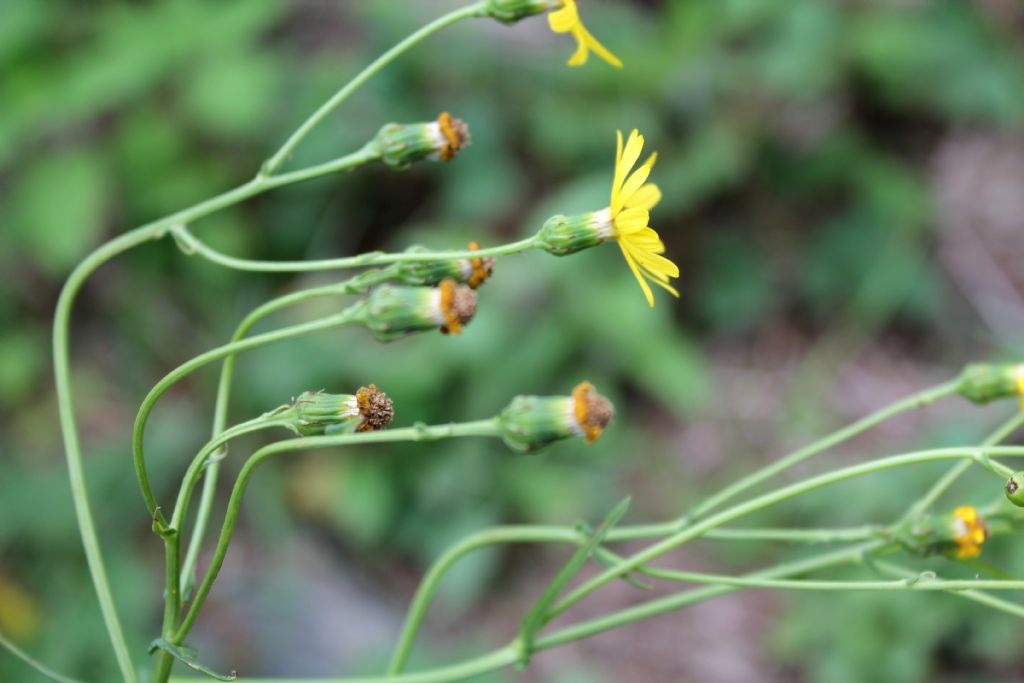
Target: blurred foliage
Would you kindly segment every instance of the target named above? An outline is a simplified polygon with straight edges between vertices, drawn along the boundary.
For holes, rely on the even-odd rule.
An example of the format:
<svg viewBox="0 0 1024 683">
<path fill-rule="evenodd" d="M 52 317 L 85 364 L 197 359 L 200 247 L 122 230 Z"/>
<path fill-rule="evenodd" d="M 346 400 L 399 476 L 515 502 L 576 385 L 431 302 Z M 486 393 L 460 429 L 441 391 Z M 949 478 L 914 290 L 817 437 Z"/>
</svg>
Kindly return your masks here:
<svg viewBox="0 0 1024 683">
<path fill-rule="evenodd" d="M 586 376 L 618 405 L 616 425 L 593 447 L 563 444 L 538 457 L 513 457 L 498 444 L 473 440 L 296 457 L 268 466 L 257 478 L 243 515 L 250 532 L 232 552 L 197 643 L 213 668 L 301 673 L 284 646 L 300 637 L 239 619 L 239 600 L 255 603 L 248 614 L 272 615 L 281 594 L 302 588 L 287 538 L 313 536 L 338 572 L 361 577 L 393 621 L 423 567 L 460 536 L 491 523 L 594 521 L 626 492 L 635 493 L 635 519 L 669 517 L 710 485 L 751 468 L 743 436 L 723 437 L 736 456 L 692 475 L 680 450 L 679 425 L 709 419 L 722 400 L 713 349 L 756 347 L 761 336 L 783 327 L 818 340 L 800 373 L 826 387 L 836 366 L 885 333 L 914 345 L 913 362 L 956 370 L 964 361 L 1001 351 L 954 296 L 934 255 L 934 200 L 927 163 L 945 134 L 960 127 L 1016 135 L 1024 122 L 1024 70 L 1019 13 L 993 1 L 652 0 L 584 3 L 588 26 L 627 63 L 622 73 L 595 61 L 579 71 L 563 67 L 572 46 L 537 19 L 510 28 L 478 21 L 450 28 L 371 82 L 297 151 L 293 166 L 329 159 L 358 146 L 386 121 L 424 120 L 446 109 L 470 122 L 474 144 L 452 164 L 423 166 L 398 175 L 376 167 L 271 193 L 202 221 L 195 230 L 232 254 L 273 259 L 324 257 L 417 243 L 446 248 L 474 239 L 492 245 L 534 230 L 546 216 L 602 207 L 610 184 L 614 129 L 639 127 L 660 155 L 654 177 L 666 193 L 654 221 L 683 272 L 682 300 L 649 310 L 614 248 L 559 259 L 536 253 L 504 259 L 482 293 L 482 311 L 462 337 L 425 336 L 381 347 L 356 329 L 259 350 L 240 360 L 233 416 L 243 420 L 312 387 L 344 392 L 373 381 L 395 398 L 399 424 L 471 419 L 493 414 L 516 393 L 562 393 Z M 55 296 L 69 268 L 102 240 L 245 181 L 295 126 L 364 63 L 454 2 L 377 0 L 354 3 L 157 1 L 148 3 L 5 0 L 0 43 L 0 265 L 8 275 L 0 299 L 0 628 L 52 667 L 102 681 L 114 675 L 71 512 L 48 370 L 47 332 Z M 168 242 L 144 247 L 103 269 L 85 289 L 74 318 L 75 385 L 95 509 L 120 607 L 136 653 L 158 630 L 162 561 L 131 474 L 128 433 L 135 407 L 151 384 L 180 361 L 226 339 L 244 312 L 275 294 L 331 278 L 240 275 L 183 256 Z M 793 599 L 774 639 L 778 658 L 813 680 L 933 681 L 943 663 L 970 662 L 980 681 L 1022 662 L 999 645 L 1015 627 L 1005 618 L 944 596 L 858 595 Z M 149 456 L 163 501 L 209 427 L 215 372 L 195 376 L 160 404 L 148 435 Z M 910 474 L 865 484 L 845 519 L 829 496 L 809 497 L 765 523 L 860 523 L 899 511 L 907 489 L 922 490 L 927 478 Z M 459 567 L 438 615 L 464 615 L 523 569 L 517 552 L 480 554 Z M 807 426 L 834 427 L 826 403 L 800 382 L 776 401 L 775 440 L 751 450 L 757 453 L 807 438 Z M 382 658 L 390 642 L 355 655 L 320 649 L 320 674 Z M 264 583 L 279 572 L 274 591 L 241 594 L 228 583 L 245 565 Z M 984 425 L 965 425 L 959 433 L 915 434 L 914 446 L 976 437 Z M 763 549 L 713 547 L 720 561 L 764 562 Z M 0 654 L 0 680 L 33 680 L 21 665 Z M 298 321 L 339 305 L 325 302 L 279 317 Z M 789 410 L 817 415 L 809 423 L 786 420 Z M 586 668 L 558 680 L 595 680 Z M 227 461 L 232 474 L 253 441 Z M 843 619 L 822 622 L 822 605 Z"/>
</svg>

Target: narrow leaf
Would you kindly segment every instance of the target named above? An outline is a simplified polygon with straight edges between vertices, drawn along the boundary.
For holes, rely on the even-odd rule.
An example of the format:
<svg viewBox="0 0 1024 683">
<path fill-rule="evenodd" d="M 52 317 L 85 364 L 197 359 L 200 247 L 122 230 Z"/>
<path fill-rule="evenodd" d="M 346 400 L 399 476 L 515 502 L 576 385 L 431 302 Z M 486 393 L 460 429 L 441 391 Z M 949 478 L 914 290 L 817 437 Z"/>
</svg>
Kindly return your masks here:
<svg viewBox="0 0 1024 683">
<path fill-rule="evenodd" d="M 220 674 L 199 663 L 196 659 L 197 653 L 195 649 L 184 645 L 180 646 L 176 646 L 161 638 L 151 641 L 149 651 L 152 652 L 157 649 L 161 649 L 167 652 L 187 666 L 195 670 L 220 681 L 234 681 L 237 677 L 237 672 L 233 671 L 227 675 Z"/>
<path fill-rule="evenodd" d="M 607 533 L 627 511 L 630 503 L 630 497 L 626 497 L 612 509 L 586 542 L 580 546 L 551 582 L 545 591 L 523 619 L 520 629 L 520 658 L 518 663 L 521 668 L 526 666 L 533 652 L 533 644 L 536 632 L 547 622 L 547 612 L 562 591 L 585 564 L 602 542 Z"/>
</svg>

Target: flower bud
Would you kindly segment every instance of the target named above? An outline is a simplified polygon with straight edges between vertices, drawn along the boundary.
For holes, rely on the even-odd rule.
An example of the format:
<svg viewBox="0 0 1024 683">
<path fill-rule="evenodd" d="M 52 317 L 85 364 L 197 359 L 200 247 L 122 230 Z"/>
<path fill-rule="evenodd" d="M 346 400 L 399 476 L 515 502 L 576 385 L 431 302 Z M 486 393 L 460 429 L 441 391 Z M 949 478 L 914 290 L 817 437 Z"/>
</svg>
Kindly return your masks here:
<svg viewBox="0 0 1024 683">
<path fill-rule="evenodd" d="M 549 253 L 559 256 L 568 255 L 600 244 L 615 235 L 610 209 L 570 216 L 560 215 L 553 216 L 546 221 L 538 234 L 543 249 Z"/>
<path fill-rule="evenodd" d="M 391 123 L 382 127 L 377 134 L 375 141 L 383 162 L 395 169 L 406 169 L 411 163 L 425 159 L 445 161 L 452 159 L 459 150 L 469 144 L 470 138 L 468 127 L 464 122 L 451 116 L 446 112 L 442 112 L 436 121 L 424 123 L 405 124 Z"/>
<path fill-rule="evenodd" d="M 960 395 L 977 404 L 984 404 L 994 400 L 1021 395 L 1024 391 L 1024 364 L 979 364 L 969 364 L 960 375 L 958 391 Z"/>
<path fill-rule="evenodd" d="M 361 387 L 355 395 L 343 394 L 330 394 L 323 391 L 307 391 L 300 395 L 289 409 L 292 419 L 287 426 L 301 436 L 314 436 L 353 432 L 377 431 L 387 426 L 393 417 L 393 404 L 387 395 L 377 389 L 372 383 L 367 387 Z"/>
<path fill-rule="evenodd" d="M 1013 473 L 1007 481 L 1004 488 L 1007 499 L 1017 507 L 1024 507 L 1024 472 L 1019 471 Z"/>
<path fill-rule="evenodd" d="M 375 288 L 367 300 L 365 323 L 379 340 L 390 341 L 412 333 L 433 329 L 440 329 L 442 333 L 459 334 L 463 326 L 472 319 L 476 311 L 476 293 L 467 286 L 458 285 L 453 278 L 443 279 L 438 287 L 409 287 L 386 285 Z"/>
<path fill-rule="evenodd" d="M 483 10 L 484 14 L 504 23 L 514 23 L 524 18 L 545 12 L 560 9 L 563 5 L 562 0 L 485 0 Z"/>
<path fill-rule="evenodd" d="M 574 436 L 582 436 L 587 444 L 597 440 L 614 415 L 614 409 L 610 401 L 598 394 L 589 382 L 583 382 L 574 388 L 571 396 L 542 397 L 536 396 L 518 396 L 504 409 L 499 417 L 500 428 L 505 442 L 510 448 L 522 452 L 535 451 L 553 442 Z"/>
<path fill-rule="evenodd" d="M 476 289 L 492 275 L 495 261 L 493 257 L 476 257 L 476 258 L 440 261 L 406 262 L 401 263 L 395 279 L 405 284 L 416 285 L 436 285 L 447 277 Z M 406 250 L 407 254 L 427 251 L 426 247 L 414 246 Z M 480 248 L 477 242 L 469 242 L 468 249 L 474 251 Z"/>
</svg>

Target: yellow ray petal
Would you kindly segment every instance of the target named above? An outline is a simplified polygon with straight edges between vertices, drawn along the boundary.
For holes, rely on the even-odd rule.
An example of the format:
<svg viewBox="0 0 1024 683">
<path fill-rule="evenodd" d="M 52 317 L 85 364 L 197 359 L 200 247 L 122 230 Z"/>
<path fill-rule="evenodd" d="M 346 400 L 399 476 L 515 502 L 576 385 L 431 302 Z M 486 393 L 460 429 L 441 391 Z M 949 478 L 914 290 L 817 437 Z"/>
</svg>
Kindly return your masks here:
<svg viewBox="0 0 1024 683">
<path fill-rule="evenodd" d="M 638 208 L 627 209 L 617 214 L 613 220 L 613 224 L 618 234 L 618 238 L 623 238 L 648 226 L 650 216 L 648 211 Z"/>
<path fill-rule="evenodd" d="M 650 159 L 631 174 L 624 183 L 618 194 L 618 206 L 613 204 L 611 207 L 613 215 L 620 211 L 632 197 L 645 183 L 652 169 L 654 156 Z"/>
<path fill-rule="evenodd" d="M 668 284 L 668 279 L 665 275 L 657 273 L 653 273 L 646 269 L 643 264 L 637 263 L 636 265 L 644 277 L 649 281 L 671 293 L 673 296 L 678 297 L 679 293 L 675 288 Z"/>
<path fill-rule="evenodd" d="M 633 195 L 623 202 L 624 208 L 643 208 L 649 211 L 661 201 L 662 194 L 658 186 L 652 183 L 649 183 L 639 188 Z"/>
<path fill-rule="evenodd" d="M 618 68 L 623 68 L 623 63 L 619 59 L 606 48 L 588 31 L 580 24 L 583 40 L 587 45 L 591 49 L 599 56 L 612 66 Z"/>
<path fill-rule="evenodd" d="M 625 239 L 624 243 L 627 249 L 635 259 L 639 263 L 652 273 L 656 273 L 662 276 L 673 278 L 678 278 L 679 274 L 678 266 L 668 259 L 660 255 L 645 251 L 638 248 L 629 241 Z"/>
<path fill-rule="evenodd" d="M 635 233 L 629 235 L 626 239 L 633 245 L 639 248 L 657 254 L 662 254 L 665 250 L 665 246 L 656 232 L 649 227 Z"/>
<path fill-rule="evenodd" d="M 576 24 L 571 31 L 577 42 L 577 48 L 573 54 L 567 62 L 568 66 L 575 67 L 585 64 L 589 55 L 587 45 L 581 33 L 582 27 Z"/>
<path fill-rule="evenodd" d="M 547 15 L 550 29 L 556 33 L 565 33 L 570 31 L 575 25 L 579 23 L 578 11 L 574 0 L 565 0 L 562 8 Z"/>
<path fill-rule="evenodd" d="M 655 304 L 653 294 L 648 284 L 630 255 L 622 243 L 620 243 L 620 247 L 627 263 L 641 287 L 649 305 L 653 308 Z"/>
<path fill-rule="evenodd" d="M 628 138 L 622 153 L 617 155 L 612 192 L 616 195 L 620 191 L 625 180 L 630 171 L 635 164 L 642 150 L 644 139 L 634 128 Z"/>
</svg>

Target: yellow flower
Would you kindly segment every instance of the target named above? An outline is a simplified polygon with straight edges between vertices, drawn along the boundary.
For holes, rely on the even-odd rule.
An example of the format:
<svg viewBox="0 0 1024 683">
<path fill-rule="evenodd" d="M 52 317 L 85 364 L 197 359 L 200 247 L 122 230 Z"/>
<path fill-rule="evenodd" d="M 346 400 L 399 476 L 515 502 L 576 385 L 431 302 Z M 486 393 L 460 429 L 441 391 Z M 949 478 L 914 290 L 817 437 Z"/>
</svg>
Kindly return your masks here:
<svg viewBox="0 0 1024 683">
<path fill-rule="evenodd" d="M 617 147 L 614 178 L 612 187 L 608 218 L 612 227 L 611 236 L 618 242 L 627 263 L 640 284 L 649 304 L 654 307 L 654 298 L 647 279 L 678 297 L 678 291 L 668 284 L 669 278 L 679 278 L 679 269 L 673 262 L 662 256 L 666 248 L 655 231 L 649 226 L 650 210 L 661 200 L 661 193 L 656 184 L 646 182 L 657 156 L 653 154 L 638 168 L 630 173 L 640 156 L 644 143 L 644 139 L 635 128 L 630 134 L 624 149 L 621 131 L 617 131 Z"/>
<path fill-rule="evenodd" d="M 562 0 L 563 4 L 560 9 L 549 14 L 548 19 L 551 30 L 556 33 L 571 33 L 577 42 L 577 49 L 568 61 L 568 65 L 573 67 L 583 65 L 588 59 L 589 51 L 593 50 L 596 54 L 614 67 L 621 68 L 622 62 L 593 37 L 586 29 L 580 20 L 575 0 Z"/>
<path fill-rule="evenodd" d="M 982 547 L 988 537 L 988 530 L 984 520 L 973 506 L 959 506 L 953 512 L 953 524 L 957 549 L 956 555 L 957 559 L 966 559 L 976 557 L 980 555 Z"/>
</svg>

